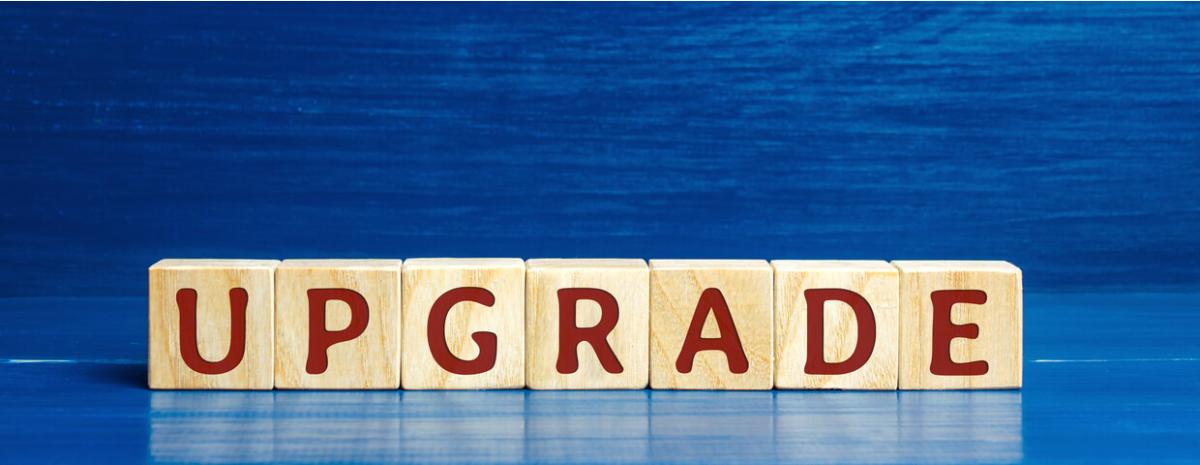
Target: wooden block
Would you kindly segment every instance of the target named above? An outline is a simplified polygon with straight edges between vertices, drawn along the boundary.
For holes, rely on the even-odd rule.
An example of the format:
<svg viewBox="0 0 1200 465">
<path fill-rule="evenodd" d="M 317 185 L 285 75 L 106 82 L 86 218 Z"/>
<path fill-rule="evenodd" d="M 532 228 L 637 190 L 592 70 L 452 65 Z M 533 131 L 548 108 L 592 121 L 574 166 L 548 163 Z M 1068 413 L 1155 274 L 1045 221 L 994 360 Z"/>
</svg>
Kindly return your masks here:
<svg viewBox="0 0 1200 465">
<path fill-rule="evenodd" d="M 732 390 L 771 389 L 773 382 L 773 314 L 772 297 L 773 275 L 771 266 L 765 260 L 650 260 L 650 267 L 650 338 L 651 388 L 656 389 L 728 389 Z"/>
<path fill-rule="evenodd" d="M 1020 270 L 1010 263 L 999 261 L 893 261 L 900 274 L 900 338 L 899 389 L 975 389 L 1020 388 L 1022 381 L 1022 287 Z"/>
<path fill-rule="evenodd" d="M 402 363 L 403 389 L 486 389 L 523 388 L 525 382 L 524 361 L 524 295 L 525 265 L 521 259 L 447 259 L 412 259 L 405 262 L 403 276 L 404 298 L 404 355 Z"/>
<path fill-rule="evenodd" d="M 775 387 L 783 389 L 829 389 L 896 390 L 898 381 L 897 375 L 899 326 L 898 315 L 899 287 L 897 270 L 885 261 L 811 261 L 777 260 L 772 262 L 775 272 Z M 808 324 L 815 317 L 820 326 Z"/>
<path fill-rule="evenodd" d="M 525 320 L 527 386 L 533 389 L 642 389 L 647 386 L 649 374 L 649 272 L 645 261 L 638 259 L 537 259 L 527 261 Z M 570 320 L 563 320 L 563 314 L 571 316 Z"/>
<path fill-rule="evenodd" d="M 276 271 L 276 340 L 275 387 L 283 389 L 395 389 L 399 388 L 401 335 L 400 320 L 401 287 L 400 282 L 402 260 L 284 260 Z"/>
<path fill-rule="evenodd" d="M 149 300 L 148 369 L 149 386 L 153 389 L 271 389 L 273 385 L 273 349 L 274 271 L 279 262 L 272 260 L 205 260 L 163 259 L 149 268 Z"/>
</svg>

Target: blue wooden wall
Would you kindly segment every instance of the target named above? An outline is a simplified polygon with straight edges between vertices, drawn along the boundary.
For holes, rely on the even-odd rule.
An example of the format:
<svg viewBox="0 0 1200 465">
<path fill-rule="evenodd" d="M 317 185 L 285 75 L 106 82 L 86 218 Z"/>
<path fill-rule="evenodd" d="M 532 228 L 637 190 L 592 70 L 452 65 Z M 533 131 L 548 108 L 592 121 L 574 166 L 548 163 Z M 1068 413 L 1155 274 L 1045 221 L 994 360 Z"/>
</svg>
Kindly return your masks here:
<svg viewBox="0 0 1200 465">
<path fill-rule="evenodd" d="M 1200 275 L 1200 4 L 888 4 L 874 5 L 744 4 L 152 5 L 6 4 L 0 12 L 0 296 L 145 295 L 146 266 L 163 257 L 411 257 L 424 256 L 845 258 L 1000 258 L 1024 267 L 1027 290 L 1196 288 Z"/>
</svg>

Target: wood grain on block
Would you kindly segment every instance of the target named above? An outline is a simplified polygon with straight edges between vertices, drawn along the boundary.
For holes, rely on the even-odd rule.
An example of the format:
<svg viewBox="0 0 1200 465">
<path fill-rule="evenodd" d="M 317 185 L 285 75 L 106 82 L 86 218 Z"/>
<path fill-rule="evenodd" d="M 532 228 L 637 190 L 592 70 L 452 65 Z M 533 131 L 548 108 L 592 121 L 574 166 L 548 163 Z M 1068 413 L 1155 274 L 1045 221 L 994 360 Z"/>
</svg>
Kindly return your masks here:
<svg viewBox="0 0 1200 465">
<path fill-rule="evenodd" d="M 772 268 L 765 260 L 650 260 L 650 332 L 651 388 L 656 389 L 729 389 L 734 390 L 771 389 L 773 382 L 773 343 Z"/>
<path fill-rule="evenodd" d="M 402 260 L 284 260 L 278 268 L 276 278 L 276 360 L 275 387 L 285 389 L 395 389 L 399 387 L 401 329 L 400 311 L 401 295 L 400 277 Z"/>
<path fill-rule="evenodd" d="M 900 338 L 899 389 L 993 389 L 1022 387 L 1022 285 L 1020 268 L 1004 261 L 893 261 L 900 274 Z"/>
<path fill-rule="evenodd" d="M 777 260 L 772 262 L 775 272 L 775 387 L 783 389 L 832 389 L 893 390 L 897 388 L 898 341 L 899 333 L 898 308 L 898 271 L 885 261 L 831 261 Z M 809 322 L 820 322 L 819 327 Z"/>
<path fill-rule="evenodd" d="M 649 274 L 646 262 L 640 259 L 537 259 L 527 261 L 525 318 L 526 338 L 526 370 L 527 386 L 533 389 L 641 389 L 647 386 L 649 374 Z"/>
<path fill-rule="evenodd" d="M 525 384 L 524 334 L 525 268 L 522 259 L 413 259 L 406 261 L 403 274 L 404 300 L 404 357 L 402 363 L 404 389 L 489 389 L 522 388 Z"/>
<path fill-rule="evenodd" d="M 164 259 L 149 268 L 149 288 L 148 381 L 151 389 L 271 389 L 273 385 L 273 349 L 274 271 L 279 262 L 272 260 L 208 260 Z"/>
</svg>

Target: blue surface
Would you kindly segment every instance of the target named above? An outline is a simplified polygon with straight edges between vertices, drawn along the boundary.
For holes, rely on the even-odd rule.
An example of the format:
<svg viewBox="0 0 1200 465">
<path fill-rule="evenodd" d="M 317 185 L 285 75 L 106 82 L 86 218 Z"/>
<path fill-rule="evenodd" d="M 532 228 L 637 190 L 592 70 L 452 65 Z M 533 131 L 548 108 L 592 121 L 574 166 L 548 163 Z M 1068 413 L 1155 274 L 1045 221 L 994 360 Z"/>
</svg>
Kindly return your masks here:
<svg viewBox="0 0 1200 465">
<path fill-rule="evenodd" d="M 0 462 L 63 463 L 95 461 L 241 463 L 255 462 L 572 463 L 1194 463 L 1200 455 L 1200 336 L 1194 329 L 1200 321 L 1200 293 L 1040 294 L 1027 294 L 1025 388 L 1019 391 L 875 392 L 494 391 L 474 392 L 401 391 L 385 392 L 151 392 L 145 388 L 145 299 L 0 299 L 0 312 L 6 316 L 0 363 Z M 67 327 L 50 324 L 70 313 L 79 321 Z"/>
<path fill-rule="evenodd" d="M 1200 339 L 1200 182 L 1200 4 L 919 4 L 851 5 L 773 4 L 246 5 L 218 4 L 3 4 L 0 15 L 0 462 L 286 462 L 995 463 L 1195 462 L 1200 455 Z M 1018 392 L 860 393 L 553 392 L 427 393 L 152 393 L 145 389 L 145 268 L 162 257 L 415 257 L 419 256 L 845 258 L 1000 258 L 1023 267 L 1026 291 L 1026 388 Z"/>
</svg>

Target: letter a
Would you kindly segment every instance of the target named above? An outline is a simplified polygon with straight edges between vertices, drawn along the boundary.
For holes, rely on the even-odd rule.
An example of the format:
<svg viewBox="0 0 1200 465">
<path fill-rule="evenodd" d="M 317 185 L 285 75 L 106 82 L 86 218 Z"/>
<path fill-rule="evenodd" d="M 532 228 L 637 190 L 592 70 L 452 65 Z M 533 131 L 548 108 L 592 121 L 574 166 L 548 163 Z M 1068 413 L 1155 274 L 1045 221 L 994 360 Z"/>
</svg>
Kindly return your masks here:
<svg viewBox="0 0 1200 465">
<path fill-rule="evenodd" d="M 727 303 L 721 292 L 715 288 L 709 288 L 704 290 L 700 297 L 685 339 L 676 362 L 676 368 L 681 373 L 691 373 L 693 366 L 694 358 L 697 352 L 708 350 L 718 350 L 725 353 L 730 372 L 737 374 L 746 373 L 749 369 L 749 363 L 743 349 Z M 713 314 L 720 331 L 720 336 L 716 338 L 703 338 L 701 334 L 709 313 Z"/>
</svg>

